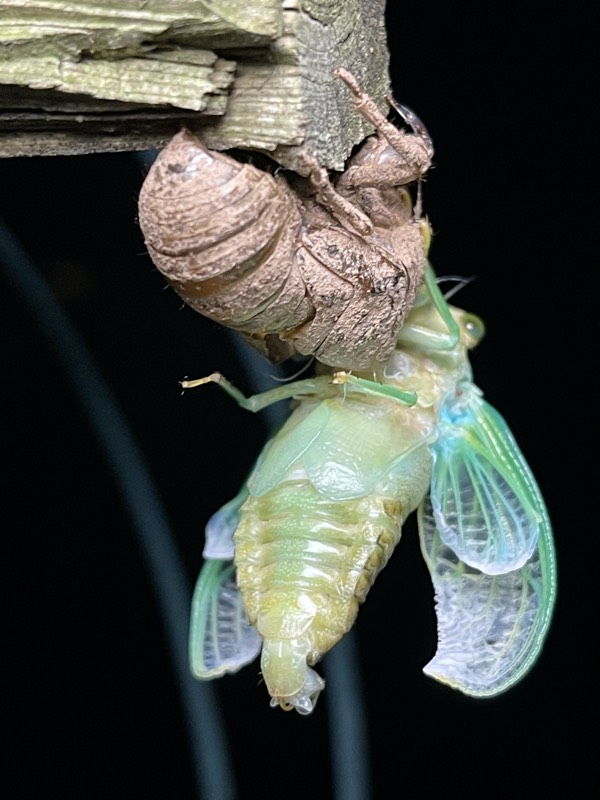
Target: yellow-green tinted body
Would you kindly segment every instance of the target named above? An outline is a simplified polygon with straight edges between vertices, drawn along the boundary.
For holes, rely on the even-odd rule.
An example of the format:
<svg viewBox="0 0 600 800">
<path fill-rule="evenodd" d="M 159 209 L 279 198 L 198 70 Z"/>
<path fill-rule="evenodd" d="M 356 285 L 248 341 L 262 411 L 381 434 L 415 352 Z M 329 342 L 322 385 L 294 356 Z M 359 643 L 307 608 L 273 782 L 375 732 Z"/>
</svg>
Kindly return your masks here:
<svg viewBox="0 0 600 800">
<path fill-rule="evenodd" d="M 429 485 L 432 458 L 424 441 L 400 423 L 405 408 L 390 400 L 382 405 L 340 397 L 300 406 L 265 453 L 249 484 L 250 496 L 241 509 L 240 522 L 234 536 L 237 579 L 248 619 L 263 639 L 261 670 L 271 696 L 285 706 L 304 707 L 306 701 L 307 664 L 315 664 L 353 625 L 357 611 L 379 571 L 387 562 L 400 537 L 402 521 L 417 507 Z M 347 482 L 334 481 L 342 462 L 347 471 Z M 279 450 L 294 454 L 289 464 L 281 464 Z"/>
<path fill-rule="evenodd" d="M 504 419 L 486 401 L 473 383 L 467 353 L 484 334 L 481 320 L 446 304 L 429 272 L 427 283 L 398 338 L 397 348 L 378 375 L 336 373 L 295 382 L 247 399 L 217 374 L 190 384 L 217 382 L 243 406 L 254 411 L 287 397 L 299 401 L 290 418 L 264 449 L 240 495 L 216 513 L 207 527 L 206 561 L 197 584 L 192 609 L 190 648 L 192 670 L 198 678 L 210 678 L 239 669 L 262 651 L 261 668 L 273 704 L 310 714 L 324 683 L 311 667 L 348 631 L 375 578 L 400 539 L 402 522 L 418 506 L 421 548 L 434 585 L 439 636 L 437 653 L 424 672 L 472 696 L 492 696 L 505 690 L 521 679 L 537 658 L 548 631 L 556 595 L 556 571 L 550 522 L 540 491 Z"/>
</svg>

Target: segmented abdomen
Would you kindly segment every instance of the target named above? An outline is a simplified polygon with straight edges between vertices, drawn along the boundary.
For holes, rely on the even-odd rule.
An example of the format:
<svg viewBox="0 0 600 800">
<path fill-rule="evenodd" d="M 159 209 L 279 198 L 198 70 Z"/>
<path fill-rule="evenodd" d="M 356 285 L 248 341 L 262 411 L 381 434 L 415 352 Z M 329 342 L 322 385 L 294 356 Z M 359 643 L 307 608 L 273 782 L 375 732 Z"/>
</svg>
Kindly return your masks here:
<svg viewBox="0 0 600 800">
<path fill-rule="evenodd" d="M 246 332 L 287 330 L 305 322 L 313 312 L 294 257 L 301 221 L 299 204 L 285 183 L 250 165 L 240 164 L 229 156 L 209 150 L 189 131 L 183 129 L 161 152 L 142 186 L 139 204 L 140 222 L 152 260 L 186 302 L 198 311 L 216 321 Z"/>
<path fill-rule="evenodd" d="M 308 480 L 289 480 L 280 484 L 261 497 L 250 497 L 243 506 L 240 523 L 234 537 L 237 578 L 248 618 L 264 639 L 262 670 L 272 697 L 288 697 L 301 689 L 307 662 L 312 665 L 349 630 L 357 615 L 359 604 L 363 601 L 377 574 L 387 561 L 400 538 L 402 511 L 399 501 L 379 496 L 366 496 L 353 500 L 335 501 L 322 497 Z"/>
</svg>

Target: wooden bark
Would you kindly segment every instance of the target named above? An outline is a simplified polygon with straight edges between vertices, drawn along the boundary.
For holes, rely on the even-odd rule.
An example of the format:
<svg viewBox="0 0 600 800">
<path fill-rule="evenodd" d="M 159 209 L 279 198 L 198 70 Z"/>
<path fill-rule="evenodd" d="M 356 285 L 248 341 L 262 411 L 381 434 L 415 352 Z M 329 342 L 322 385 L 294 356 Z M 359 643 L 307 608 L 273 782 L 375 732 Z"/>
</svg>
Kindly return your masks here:
<svg viewBox="0 0 600 800">
<path fill-rule="evenodd" d="M 355 74 L 367 92 L 383 102 L 388 89 L 388 56 L 384 24 L 384 0 L 168 0 L 5 0 L 0 3 L 0 157 L 161 148 L 184 123 L 215 149 L 243 148 L 266 152 L 286 167 L 299 168 L 299 154 L 307 150 L 328 167 L 340 170 L 354 145 L 372 131 L 354 109 L 348 90 L 332 75 L 335 68 L 342 65 Z"/>
</svg>

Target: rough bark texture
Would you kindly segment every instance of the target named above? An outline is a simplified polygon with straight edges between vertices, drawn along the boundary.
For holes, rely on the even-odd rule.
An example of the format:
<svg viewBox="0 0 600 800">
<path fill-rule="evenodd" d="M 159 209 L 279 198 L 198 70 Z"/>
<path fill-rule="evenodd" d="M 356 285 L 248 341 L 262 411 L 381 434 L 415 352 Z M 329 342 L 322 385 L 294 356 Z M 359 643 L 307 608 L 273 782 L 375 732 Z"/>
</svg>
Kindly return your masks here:
<svg viewBox="0 0 600 800">
<path fill-rule="evenodd" d="M 383 99 L 388 88 L 388 56 L 384 23 L 384 0 L 214 0 L 210 3 L 196 0 L 32 0 L 6 0 L 0 3 L 0 156 L 72 154 L 110 150 L 137 150 L 163 146 L 184 123 L 214 149 L 244 148 L 266 152 L 286 167 L 296 168 L 306 150 L 327 167 L 341 170 L 353 146 L 372 130 L 355 111 L 346 88 L 332 76 L 334 68 L 344 66 L 352 72 L 371 96 Z"/>
</svg>

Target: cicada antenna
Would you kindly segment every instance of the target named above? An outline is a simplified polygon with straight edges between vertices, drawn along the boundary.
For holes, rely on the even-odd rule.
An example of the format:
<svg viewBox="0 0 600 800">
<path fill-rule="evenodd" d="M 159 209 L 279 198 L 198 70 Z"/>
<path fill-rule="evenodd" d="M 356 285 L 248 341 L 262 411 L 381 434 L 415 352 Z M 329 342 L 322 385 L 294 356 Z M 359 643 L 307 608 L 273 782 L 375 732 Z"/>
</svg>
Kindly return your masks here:
<svg viewBox="0 0 600 800">
<path fill-rule="evenodd" d="M 443 295 L 445 300 L 448 300 L 460 291 L 467 285 L 478 278 L 476 275 L 468 277 L 455 275 L 450 275 L 446 276 L 440 276 L 436 278 L 436 283 L 440 284 L 447 281 L 453 281 L 457 284 L 454 286 Z"/>
</svg>

